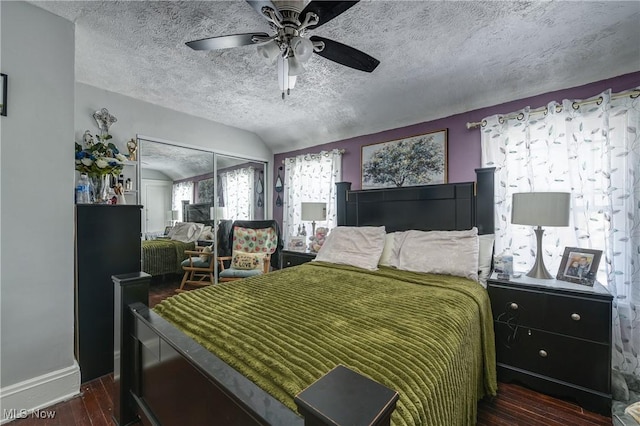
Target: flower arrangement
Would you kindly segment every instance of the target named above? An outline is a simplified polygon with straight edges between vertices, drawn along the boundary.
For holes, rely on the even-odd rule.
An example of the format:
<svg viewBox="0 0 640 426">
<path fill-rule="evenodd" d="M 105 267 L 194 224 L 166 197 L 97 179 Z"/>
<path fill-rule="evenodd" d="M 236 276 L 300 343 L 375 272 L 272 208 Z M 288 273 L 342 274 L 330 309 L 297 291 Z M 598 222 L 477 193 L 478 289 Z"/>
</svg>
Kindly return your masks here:
<svg viewBox="0 0 640 426">
<path fill-rule="evenodd" d="M 75 167 L 78 172 L 85 173 L 91 177 L 95 177 L 107 175 L 119 176 L 123 168 L 123 164 L 126 160 L 125 156 L 119 153 L 119 149 L 111 142 L 107 142 L 113 137 L 107 133 L 100 135 L 95 135 L 98 141 L 94 142 L 93 137 L 86 131 L 84 137 L 84 142 L 86 146 L 84 149 L 79 143 L 75 142 Z"/>
</svg>

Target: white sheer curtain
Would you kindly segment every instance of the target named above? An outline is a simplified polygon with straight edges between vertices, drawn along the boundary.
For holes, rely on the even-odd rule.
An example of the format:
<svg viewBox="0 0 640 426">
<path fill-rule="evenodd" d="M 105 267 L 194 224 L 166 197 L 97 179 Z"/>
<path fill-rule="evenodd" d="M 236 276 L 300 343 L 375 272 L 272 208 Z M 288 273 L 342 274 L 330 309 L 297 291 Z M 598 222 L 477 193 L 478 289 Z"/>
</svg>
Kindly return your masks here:
<svg viewBox="0 0 640 426">
<path fill-rule="evenodd" d="M 545 227 L 543 254 L 545 263 L 552 274 L 556 274 L 565 246 L 603 250 L 603 256 L 599 266 L 598 280 L 608 287 L 614 298 L 614 330 L 613 367 L 622 371 L 640 376 L 640 320 L 637 311 L 640 306 L 640 143 L 638 132 L 640 125 L 639 97 L 624 96 L 613 99 L 609 90 L 598 96 L 599 102 L 580 103 L 569 100 L 548 104 L 546 114 L 532 114 L 528 107 L 512 114 L 518 118 L 488 117 L 482 129 L 482 166 L 496 168 L 496 254 L 510 250 L 514 257 L 515 270 L 526 271 L 533 265 L 536 242 L 532 227 L 510 225 L 511 195 L 515 192 L 546 191 L 562 191 L 572 193 L 571 224 L 565 228 Z"/>
<path fill-rule="evenodd" d="M 323 151 L 317 154 L 307 154 L 285 159 L 284 195 L 283 210 L 283 238 L 285 242 L 289 242 L 289 237 L 297 235 L 299 225 L 306 225 L 307 236 L 311 233 L 310 223 L 303 223 L 301 219 L 301 202 L 323 202 L 327 204 L 327 220 L 322 222 L 316 222 L 316 227 L 327 227 L 331 229 L 337 225 L 336 218 L 336 182 L 340 182 L 342 178 L 342 151 L 335 149 L 330 151 Z"/>
<path fill-rule="evenodd" d="M 187 200 L 191 203 L 193 203 L 194 197 L 194 182 L 190 181 L 173 183 L 172 194 L 172 210 L 178 210 L 178 216 L 177 220 L 181 222 L 183 221 L 183 216 L 182 201 Z"/>
<path fill-rule="evenodd" d="M 252 167 L 247 167 L 221 173 L 220 172 L 219 177 L 222 188 L 224 207 L 224 218 L 230 220 L 252 220 L 254 216 L 254 175 L 255 169 Z"/>
</svg>

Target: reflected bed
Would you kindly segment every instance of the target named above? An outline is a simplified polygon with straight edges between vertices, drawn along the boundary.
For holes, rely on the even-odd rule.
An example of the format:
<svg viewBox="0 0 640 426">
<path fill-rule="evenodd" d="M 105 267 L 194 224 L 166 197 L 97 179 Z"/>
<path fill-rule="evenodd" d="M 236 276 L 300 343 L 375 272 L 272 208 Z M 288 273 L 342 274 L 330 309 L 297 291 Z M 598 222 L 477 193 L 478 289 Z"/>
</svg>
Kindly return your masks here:
<svg viewBox="0 0 640 426">
<path fill-rule="evenodd" d="M 187 258 L 185 250 L 195 250 L 195 242 L 185 243 L 180 241 L 168 239 L 156 239 L 154 240 L 146 240 L 142 241 L 142 270 L 152 276 L 168 274 L 181 274 L 184 272 L 181 266 L 181 262 Z"/>
</svg>

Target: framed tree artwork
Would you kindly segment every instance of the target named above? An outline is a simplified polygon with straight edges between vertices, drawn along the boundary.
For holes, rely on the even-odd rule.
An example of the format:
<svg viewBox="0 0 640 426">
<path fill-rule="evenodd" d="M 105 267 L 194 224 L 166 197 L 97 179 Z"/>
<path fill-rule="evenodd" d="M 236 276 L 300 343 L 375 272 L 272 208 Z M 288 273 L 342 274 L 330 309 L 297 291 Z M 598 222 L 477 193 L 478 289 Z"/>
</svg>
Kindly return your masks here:
<svg viewBox="0 0 640 426">
<path fill-rule="evenodd" d="M 447 183 L 447 129 L 391 141 L 367 145 L 361 147 L 361 189 L 400 187 Z"/>
</svg>

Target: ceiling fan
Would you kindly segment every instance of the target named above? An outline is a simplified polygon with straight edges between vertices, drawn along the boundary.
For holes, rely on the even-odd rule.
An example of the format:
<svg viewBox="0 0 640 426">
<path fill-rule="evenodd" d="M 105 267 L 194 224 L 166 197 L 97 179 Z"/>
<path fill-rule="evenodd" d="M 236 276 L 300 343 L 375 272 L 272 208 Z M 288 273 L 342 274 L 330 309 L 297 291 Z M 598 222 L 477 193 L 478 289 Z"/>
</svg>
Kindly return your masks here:
<svg viewBox="0 0 640 426">
<path fill-rule="evenodd" d="M 271 65 L 277 61 L 279 83 L 283 100 L 294 86 L 297 78 L 304 70 L 303 64 L 307 62 L 314 53 L 342 65 L 366 72 L 372 72 L 380 64 L 378 60 L 354 48 L 323 37 L 306 35 L 307 30 L 313 30 L 328 22 L 355 5 L 359 1 L 334 1 L 312 0 L 300 11 L 300 6 L 304 5 L 305 1 L 279 1 L 279 9 L 269 0 L 245 0 L 262 16 L 268 20 L 275 34 L 271 35 L 261 32 L 237 34 L 213 37 L 187 42 L 187 46 L 195 50 L 216 50 L 255 44 L 259 52 Z"/>
</svg>

